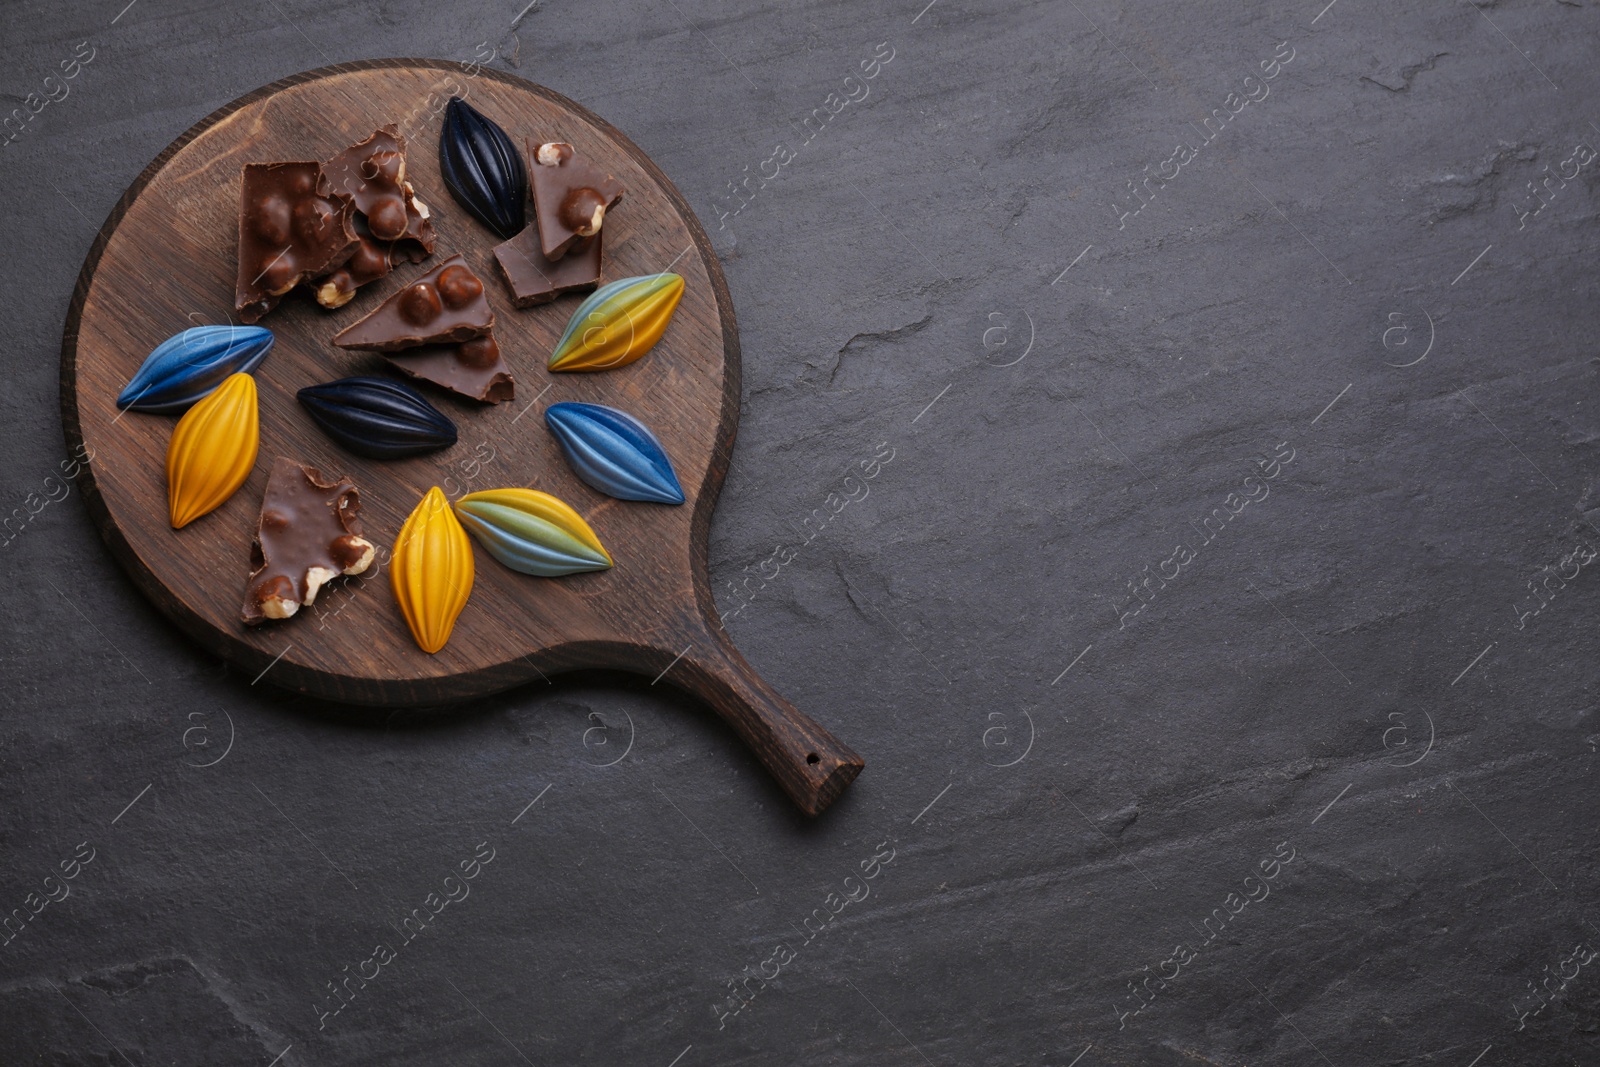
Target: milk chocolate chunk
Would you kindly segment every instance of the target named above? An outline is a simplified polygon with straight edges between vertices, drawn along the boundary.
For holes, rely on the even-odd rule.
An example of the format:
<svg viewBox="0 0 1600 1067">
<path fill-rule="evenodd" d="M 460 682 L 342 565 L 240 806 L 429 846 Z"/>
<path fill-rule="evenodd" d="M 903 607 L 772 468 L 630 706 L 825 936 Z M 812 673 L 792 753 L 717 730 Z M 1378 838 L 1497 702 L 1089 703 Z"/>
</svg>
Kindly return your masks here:
<svg viewBox="0 0 1600 1067">
<path fill-rule="evenodd" d="M 562 258 L 584 239 L 596 236 L 602 228 L 605 213 L 620 202 L 625 189 L 619 181 L 603 170 L 578 158 L 572 146 L 561 142 L 534 143 L 531 139 L 528 143 L 530 163 L 529 173 L 541 248 L 546 258 L 553 261 Z"/>
<path fill-rule="evenodd" d="M 313 282 L 317 302 L 324 307 L 332 309 L 344 306 L 355 296 L 357 289 L 388 274 L 392 268 L 394 242 L 380 241 L 362 234 L 358 249 L 343 266 Z"/>
<path fill-rule="evenodd" d="M 324 164 L 335 193 L 350 195 L 375 239 L 397 242 L 396 253 L 415 263 L 433 253 L 437 239 L 427 205 L 416 197 L 414 188 L 407 178 L 406 141 L 396 125 L 390 124 L 381 127 L 365 140 L 348 148 Z"/>
<path fill-rule="evenodd" d="M 494 248 L 494 255 L 511 292 L 515 307 L 525 308 L 549 302 L 563 293 L 592 290 L 597 287 L 602 265 L 602 233 L 582 242 L 583 248 L 573 250 L 559 260 L 551 261 L 544 256 L 534 227 L 527 227 L 515 237 Z"/>
<path fill-rule="evenodd" d="M 359 247 L 359 236 L 353 225 L 354 205 L 349 197 L 334 195 L 320 163 L 313 162 L 246 164 L 242 173 L 236 308 L 243 323 L 253 323 L 272 309 L 300 281 L 325 274 L 344 264 Z"/>
<path fill-rule="evenodd" d="M 415 197 L 413 186 L 406 179 L 405 139 L 393 124 L 381 127 L 365 140 L 344 150 L 323 165 L 334 195 L 350 197 L 358 214 L 356 228 L 363 242 L 348 264 L 317 280 L 313 285 L 318 302 L 329 309 L 342 306 L 354 296 L 356 289 L 387 274 L 397 260 L 419 262 L 433 253 L 436 241 L 427 206 Z"/>
<path fill-rule="evenodd" d="M 426 344 L 464 342 L 488 334 L 494 325 L 494 316 L 485 296 L 483 283 L 466 265 L 461 255 L 455 255 L 397 292 L 363 318 L 334 337 L 332 343 L 341 348 L 390 352 Z"/>
<path fill-rule="evenodd" d="M 328 479 L 321 471 L 279 456 L 270 475 L 251 552 L 252 566 L 242 611 L 243 622 L 253 625 L 294 616 L 301 607 L 313 604 L 322 586 L 336 577 L 363 573 L 375 557 L 375 546 L 361 535 L 359 489 L 347 478 Z"/>
<path fill-rule="evenodd" d="M 445 389 L 479 401 L 495 403 L 514 399 L 514 378 L 492 334 L 455 345 L 428 345 L 384 356 L 394 367 L 409 376 L 426 381 Z"/>
</svg>

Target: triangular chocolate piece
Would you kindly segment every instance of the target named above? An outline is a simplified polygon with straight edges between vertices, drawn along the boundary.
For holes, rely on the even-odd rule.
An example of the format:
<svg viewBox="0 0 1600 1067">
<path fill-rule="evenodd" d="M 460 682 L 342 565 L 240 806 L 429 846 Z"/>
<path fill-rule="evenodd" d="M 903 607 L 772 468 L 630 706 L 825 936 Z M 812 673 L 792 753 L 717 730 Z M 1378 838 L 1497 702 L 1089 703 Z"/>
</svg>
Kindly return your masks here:
<svg viewBox="0 0 1600 1067">
<path fill-rule="evenodd" d="M 236 308 L 243 323 L 254 323 L 276 306 L 281 298 L 303 279 L 320 276 L 342 265 L 359 247 L 359 237 L 353 226 L 354 207 L 350 197 L 334 195 L 320 163 L 312 162 L 245 164 L 242 170 Z"/>
<path fill-rule="evenodd" d="M 485 296 L 483 283 L 466 265 L 462 257 L 456 254 L 391 296 L 369 314 L 334 337 L 333 344 L 342 348 L 389 352 L 434 343 L 460 343 L 490 333 L 495 318 Z"/>
<path fill-rule="evenodd" d="M 530 181 L 542 251 L 547 259 L 556 261 L 573 249 L 576 241 L 599 234 L 605 213 L 620 202 L 625 189 L 619 181 L 603 170 L 578 158 L 572 146 L 563 142 L 538 143 L 528 139 Z"/>
<path fill-rule="evenodd" d="M 328 479 L 321 471 L 281 456 L 275 462 L 266 489 L 251 553 L 252 567 L 241 615 L 250 626 L 295 615 L 301 606 L 311 606 L 323 584 L 339 576 L 363 573 L 373 562 L 376 547 L 361 534 L 359 489 L 347 478 Z"/>
<path fill-rule="evenodd" d="M 428 345 L 384 356 L 395 368 L 412 377 L 430 382 L 452 392 L 480 401 L 494 403 L 514 399 L 514 378 L 492 334 L 455 345 Z"/>
<path fill-rule="evenodd" d="M 494 254 L 513 296 L 513 304 L 520 309 L 550 302 L 563 293 L 592 290 L 597 287 L 601 271 L 603 232 L 583 241 L 585 247 L 571 251 L 560 259 L 552 262 L 544 256 L 534 227 L 529 226 L 511 239 L 495 247 Z"/>
</svg>

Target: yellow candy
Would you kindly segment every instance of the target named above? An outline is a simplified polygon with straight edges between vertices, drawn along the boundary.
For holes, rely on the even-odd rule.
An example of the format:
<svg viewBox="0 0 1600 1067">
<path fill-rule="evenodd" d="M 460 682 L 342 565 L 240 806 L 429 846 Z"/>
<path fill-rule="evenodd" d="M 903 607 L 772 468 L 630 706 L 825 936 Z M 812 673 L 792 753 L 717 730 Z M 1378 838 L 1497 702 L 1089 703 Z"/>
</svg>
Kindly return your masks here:
<svg viewBox="0 0 1600 1067">
<path fill-rule="evenodd" d="M 254 466 L 259 447 L 259 424 L 257 388 L 251 375 L 238 372 L 225 379 L 217 389 L 190 408 L 177 423 L 169 444 L 166 465 L 171 526 L 178 529 L 223 505 L 246 480 Z"/>
<path fill-rule="evenodd" d="M 550 371 L 597 371 L 623 366 L 640 358 L 658 342 L 670 322 L 684 289 L 684 279 L 676 274 L 666 273 L 622 279 L 605 285 L 587 298 L 574 312 L 547 365 Z"/>
<path fill-rule="evenodd" d="M 391 583 L 395 597 L 419 648 L 431 654 L 439 652 L 449 640 L 456 620 L 467 602 L 475 577 L 474 559 L 469 539 L 439 487 L 432 487 L 417 506 L 401 529 L 391 560 Z"/>
</svg>

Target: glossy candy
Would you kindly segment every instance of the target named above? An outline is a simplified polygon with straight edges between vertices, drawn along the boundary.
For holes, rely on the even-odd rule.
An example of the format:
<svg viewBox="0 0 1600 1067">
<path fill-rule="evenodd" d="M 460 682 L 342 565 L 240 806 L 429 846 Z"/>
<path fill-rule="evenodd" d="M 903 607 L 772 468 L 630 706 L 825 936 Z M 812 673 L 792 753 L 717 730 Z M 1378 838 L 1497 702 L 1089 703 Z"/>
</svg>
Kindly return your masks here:
<svg viewBox="0 0 1600 1067">
<path fill-rule="evenodd" d="M 568 504 L 548 494 L 522 487 L 480 491 L 464 496 L 455 503 L 455 512 L 464 526 L 496 560 L 512 570 L 531 575 L 553 577 L 608 568 L 614 563 L 588 524 Z"/>
<path fill-rule="evenodd" d="M 586 298 L 574 312 L 547 365 L 551 371 L 598 371 L 626 365 L 644 356 L 664 334 L 684 289 L 684 279 L 677 274 L 665 273 L 624 279 L 607 284 Z"/>
<path fill-rule="evenodd" d="M 621 499 L 680 505 L 686 500 L 670 460 L 659 441 L 645 425 L 627 413 L 606 406 L 572 402 L 552 404 L 545 413 L 546 422 L 579 478 L 602 493 Z"/>
<path fill-rule="evenodd" d="M 180 528 L 221 506 L 245 482 L 254 466 L 259 448 L 259 424 L 257 389 L 252 376 L 237 372 L 223 381 L 214 392 L 197 403 L 178 421 L 169 444 L 166 463 L 170 521 L 174 529 Z"/>
<path fill-rule="evenodd" d="M 528 183 L 525 167 L 520 155 L 510 138 L 502 128 L 459 98 L 453 96 L 448 104 L 440 139 L 440 168 L 447 187 L 460 205 L 503 239 L 510 239 L 524 228 Z"/>
<path fill-rule="evenodd" d="M 431 487 L 401 528 L 391 559 L 391 584 L 396 599 L 419 648 L 431 654 L 439 652 L 449 640 L 453 627 L 472 590 L 475 572 L 471 543 L 440 488 Z"/>
<path fill-rule="evenodd" d="M 274 336 L 271 330 L 257 326 L 202 326 L 184 330 L 163 342 L 152 351 L 116 399 L 118 408 L 162 414 L 182 412 L 217 388 L 224 379 L 235 373 L 250 373 L 261 363 L 273 346 Z"/>
<path fill-rule="evenodd" d="M 402 458 L 448 447 L 458 440 L 455 425 L 416 391 L 400 383 L 377 377 L 353 377 L 303 388 L 297 394 L 302 405 L 327 435 L 352 452 L 378 459 Z"/>
</svg>

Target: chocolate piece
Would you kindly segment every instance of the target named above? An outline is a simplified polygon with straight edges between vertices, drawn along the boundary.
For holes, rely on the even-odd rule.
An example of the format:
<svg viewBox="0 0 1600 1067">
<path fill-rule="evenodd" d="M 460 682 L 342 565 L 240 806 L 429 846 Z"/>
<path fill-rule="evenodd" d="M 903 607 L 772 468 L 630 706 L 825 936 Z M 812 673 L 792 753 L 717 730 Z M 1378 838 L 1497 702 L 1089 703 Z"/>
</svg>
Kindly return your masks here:
<svg viewBox="0 0 1600 1067">
<path fill-rule="evenodd" d="M 253 323 L 276 306 L 282 296 L 303 279 L 319 276 L 341 266 L 359 248 L 359 237 L 353 226 L 354 204 L 349 197 L 331 195 L 331 188 L 320 164 L 313 161 L 244 165 L 242 174 L 236 309 L 244 323 Z"/>
<path fill-rule="evenodd" d="M 492 334 L 457 345 L 428 345 L 384 356 L 395 368 L 412 377 L 430 382 L 450 391 L 484 402 L 494 403 L 514 399 L 514 379 Z"/>
<path fill-rule="evenodd" d="M 335 194 L 351 195 L 356 208 L 366 219 L 371 235 L 378 240 L 399 242 L 401 246 L 395 250 L 415 263 L 433 253 L 436 241 L 428 207 L 416 197 L 414 188 L 406 178 L 406 141 L 396 125 L 388 123 L 365 140 L 345 150 L 324 165 Z"/>
<path fill-rule="evenodd" d="M 357 249 L 346 263 L 331 273 L 313 282 L 317 302 L 324 307 L 332 309 L 344 306 L 354 297 L 358 288 L 386 275 L 392 269 L 394 242 L 379 241 L 370 236 L 362 235 Z"/>
<path fill-rule="evenodd" d="M 620 202 L 625 189 L 619 181 L 601 169 L 578 159 L 572 145 L 560 142 L 537 144 L 530 139 L 528 143 L 530 167 L 529 171 L 542 252 L 548 260 L 556 260 L 567 254 L 581 238 L 596 236 L 601 230 L 605 213 Z"/>
<path fill-rule="evenodd" d="M 363 573 L 375 557 L 375 546 L 361 536 L 359 489 L 347 478 L 328 479 L 318 470 L 281 456 L 276 460 L 265 492 L 256 535 L 251 548 L 252 566 L 242 611 L 243 622 L 252 625 L 293 616 L 302 605 L 312 605 L 322 585 L 338 576 Z"/>
<path fill-rule="evenodd" d="M 363 318 L 332 338 L 336 347 L 387 352 L 433 343 L 459 343 L 488 334 L 494 324 L 494 315 L 486 299 L 482 281 L 467 267 L 461 255 L 455 255 L 396 293 Z"/>
<path fill-rule="evenodd" d="M 346 265 L 317 280 L 314 286 L 319 304 L 334 309 L 350 302 L 357 288 L 386 275 L 398 258 L 417 263 L 432 254 L 436 241 L 427 206 L 415 197 L 412 185 L 406 180 L 405 139 L 393 124 L 381 127 L 365 140 L 344 150 L 323 165 L 334 195 L 350 197 L 359 215 L 356 227 L 362 243 Z"/>
<path fill-rule="evenodd" d="M 550 302 L 563 293 L 593 290 L 598 284 L 602 261 L 602 233 L 581 242 L 586 246 L 552 262 L 544 256 L 534 227 L 529 227 L 510 240 L 495 247 L 494 254 L 513 296 L 513 304 L 520 309 Z"/>
</svg>

